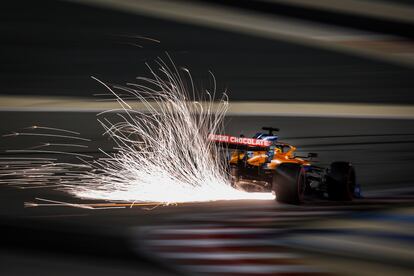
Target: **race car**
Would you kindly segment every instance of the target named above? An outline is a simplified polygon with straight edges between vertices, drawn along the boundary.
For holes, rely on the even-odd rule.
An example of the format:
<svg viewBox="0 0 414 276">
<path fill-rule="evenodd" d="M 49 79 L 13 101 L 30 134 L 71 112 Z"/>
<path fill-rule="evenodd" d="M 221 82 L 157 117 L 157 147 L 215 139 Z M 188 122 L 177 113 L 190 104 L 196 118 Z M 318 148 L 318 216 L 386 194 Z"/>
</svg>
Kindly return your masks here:
<svg viewBox="0 0 414 276">
<path fill-rule="evenodd" d="M 271 127 L 262 127 L 267 133 L 259 132 L 251 138 L 225 135 L 212 134 L 209 138 L 217 144 L 230 152 L 228 159 L 229 169 L 233 186 L 249 191 L 271 191 L 275 193 L 277 201 L 290 204 L 300 204 L 306 195 L 317 195 L 321 197 L 326 197 L 332 200 L 348 201 L 360 196 L 360 188 L 356 181 L 356 175 L 354 167 L 350 162 L 338 161 L 332 163 L 326 168 L 315 165 L 313 161 L 317 157 L 317 153 L 310 153 L 306 156 L 299 156 L 295 155 L 296 147 L 287 143 L 278 141 L 278 136 L 273 133 L 280 129 Z"/>
</svg>

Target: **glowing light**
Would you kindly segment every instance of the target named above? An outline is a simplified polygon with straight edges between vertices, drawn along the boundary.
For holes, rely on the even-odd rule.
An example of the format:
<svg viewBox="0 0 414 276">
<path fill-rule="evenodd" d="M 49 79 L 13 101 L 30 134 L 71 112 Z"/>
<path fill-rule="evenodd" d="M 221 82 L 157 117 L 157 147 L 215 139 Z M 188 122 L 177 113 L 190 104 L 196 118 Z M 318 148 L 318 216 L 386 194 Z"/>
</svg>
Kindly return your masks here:
<svg viewBox="0 0 414 276">
<path fill-rule="evenodd" d="M 141 83 L 129 84 L 125 87 L 110 87 L 96 78 L 113 95 L 120 106 L 120 110 L 109 110 L 98 115 L 98 122 L 103 126 L 105 133 L 115 144 L 116 153 L 104 153 L 105 157 L 90 161 L 81 159 L 84 163 L 82 169 L 76 164 L 51 162 L 36 166 L 38 176 L 43 174 L 43 179 L 51 179 L 50 173 L 59 173 L 58 183 L 61 189 L 77 197 L 87 199 L 99 199 L 112 201 L 155 202 L 169 203 L 251 199 L 275 199 L 271 193 L 250 193 L 233 188 L 222 156 L 212 140 L 208 139 L 210 133 L 220 133 L 228 106 L 228 100 L 225 93 L 218 99 L 220 104 L 213 104 L 216 99 L 215 78 L 212 92 L 206 91 L 202 93 L 196 91 L 189 71 L 185 69 L 181 72 L 177 71 L 173 62 L 169 68 L 162 60 L 158 60 L 159 67 L 157 71 L 150 69 L 152 78 L 139 78 Z M 145 105 L 146 111 L 135 110 L 124 97 L 128 99 L 134 98 L 139 103 Z M 52 134 L 45 134 L 52 137 L 63 137 L 83 141 L 80 137 Z M 78 133 L 50 127 L 49 130 L 68 132 L 75 135 Z M 48 128 L 36 126 L 31 128 L 43 130 Z M 52 146 L 54 143 L 45 143 L 42 147 Z M 22 174 L 27 180 L 28 169 Z M 73 154 L 79 157 L 86 157 L 81 154 Z M 23 133 L 28 136 L 37 134 Z M 76 144 L 64 144 L 78 147 Z M 51 154 L 59 152 L 50 150 Z M 119 91 L 126 96 L 121 97 Z M 30 152 L 37 151 L 29 148 Z"/>
</svg>

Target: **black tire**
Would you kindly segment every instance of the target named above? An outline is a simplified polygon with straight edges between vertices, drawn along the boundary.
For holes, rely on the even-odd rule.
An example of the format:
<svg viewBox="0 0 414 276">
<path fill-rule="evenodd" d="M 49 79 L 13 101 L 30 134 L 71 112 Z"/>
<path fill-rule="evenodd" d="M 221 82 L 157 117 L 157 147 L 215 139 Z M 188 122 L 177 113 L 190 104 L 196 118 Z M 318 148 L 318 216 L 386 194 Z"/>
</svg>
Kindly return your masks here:
<svg viewBox="0 0 414 276">
<path fill-rule="evenodd" d="M 333 200 L 346 201 L 350 201 L 355 198 L 354 194 L 356 182 L 356 177 L 355 170 L 351 163 L 347 162 L 333 162 L 330 166 L 329 172 L 327 176 L 327 185 L 329 198 Z"/>
<path fill-rule="evenodd" d="M 276 200 L 283 203 L 292 204 L 299 204 L 302 202 L 306 186 L 305 172 L 302 166 L 298 164 L 294 163 L 282 163 L 276 168 L 275 173 L 273 177 L 272 189 L 276 195 Z"/>
</svg>

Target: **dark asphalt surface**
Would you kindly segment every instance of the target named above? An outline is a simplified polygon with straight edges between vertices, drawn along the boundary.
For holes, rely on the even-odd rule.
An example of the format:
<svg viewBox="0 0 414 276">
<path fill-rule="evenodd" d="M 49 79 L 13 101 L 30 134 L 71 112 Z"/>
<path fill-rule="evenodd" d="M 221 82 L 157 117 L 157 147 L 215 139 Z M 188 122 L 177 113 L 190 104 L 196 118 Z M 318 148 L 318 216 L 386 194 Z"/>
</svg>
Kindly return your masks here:
<svg viewBox="0 0 414 276">
<path fill-rule="evenodd" d="M 414 165 L 414 121 L 408 120 L 362 119 L 340 118 L 284 117 L 244 117 L 228 116 L 225 122 L 226 133 L 233 135 L 243 134 L 250 137 L 260 130 L 262 126 L 272 126 L 281 128 L 279 135 L 280 140 L 291 143 L 298 147 L 298 155 L 302 155 L 308 152 L 318 152 L 320 165 L 328 166 L 330 162 L 347 160 L 353 163 L 357 169 L 358 180 L 364 189 L 391 188 L 409 186 L 414 182 L 414 178 L 411 170 Z M 98 147 L 111 152 L 112 145 L 106 137 L 102 136 L 103 130 L 96 120 L 96 114 L 92 112 L 3 112 L 0 118 L 0 135 L 16 132 L 29 132 L 23 128 L 35 125 L 61 128 L 80 132 L 82 137 L 88 138 L 93 141 L 86 144 L 88 149 L 82 149 L 82 152 L 94 153 L 98 151 Z M 30 137 L 1 137 L 0 150 L 3 157 L 7 149 L 23 149 L 36 146 L 43 142 L 61 143 L 65 139 L 57 139 Z M 14 156 L 28 156 L 20 154 Z M 62 150 L 68 149 L 58 148 Z"/>
<path fill-rule="evenodd" d="M 197 224 L 203 229 L 211 224 L 234 228 L 231 220 L 236 219 L 237 227 L 257 227 L 276 231 L 263 237 L 260 233 L 257 248 L 229 248 L 219 244 L 211 250 L 219 254 L 237 254 L 241 250 L 247 254 L 266 254 L 270 252 L 294 254 L 293 263 L 305 263 L 297 269 L 313 270 L 307 265 L 316 263 L 326 271 L 341 272 L 345 269 L 341 263 L 346 259 L 352 264 L 363 260 L 349 260 L 347 252 L 340 254 L 342 246 L 334 250 L 339 256 L 329 253 L 302 252 L 304 245 L 293 244 L 294 247 L 263 248 L 261 244 L 282 240 L 278 232 L 281 228 L 288 233 L 312 220 L 316 224 L 331 217 L 323 213 L 312 214 L 315 208 L 333 211 L 332 218 L 345 218 L 350 215 L 355 216 L 364 211 L 411 205 L 414 201 L 412 197 L 406 198 L 414 180 L 411 171 L 414 163 L 413 124 L 412 120 L 375 120 L 363 119 L 268 117 L 232 117 L 226 118 L 227 133 L 235 135 L 241 133 L 251 137 L 261 125 L 281 127 L 280 139 L 298 145 L 300 152 L 305 151 L 319 152 L 321 164 L 325 165 L 334 160 L 348 160 L 353 162 L 356 168 L 358 181 L 367 196 L 376 190 L 382 190 L 386 198 L 395 194 L 397 188 L 403 188 L 394 199 L 363 199 L 353 203 L 339 204 L 327 201 L 310 201 L 301 207 L 301 217 L 296 216 L 297 207 L 287 207 L 272 201 L 239 201 L 185 204 L 174 206 L 163 206 L 150 210 L 141 207 L 104 210 L 90 210 L 66 207 L 42 207 L 24 208 L 24 202 L 37 202 L 37 198 L 73 203 L 95 203 L 72 198 L 65 194 L 49 188 L 27 189 L 23 190 L 4 186 L 0 187 L 0 235 L 3 239 L 0 251 L 0 269 L 7 275 L 44 275 L 48 273 L 66 275 L 111 275 L 118 273 L 125 275 L 153 275 L 184 274 L 197 275 L 206 269 L 221 270 L 224 265 L 233 265 L 237 261 L 177 259 L 164 256 L 171 247 L 159 248 L 158 237 L 151 234 L 155 231 L 174 232 L 177 225 L 185 231 L 191 231 Z M 28 126 L 35 125 L 64 128 L 80 132 L 83 137 L 93 138 L 88 153 L 95 153 L 98 146 L 110 151 L 111 145 L 101 134 L 102 130 L 96 121 L 96 114 L 89 112 L 4 112 L 0 118 L 1 134 L 19 131 Z M 29 137 L 1 137 L 1 157 L 7 156 L 4 150 L 30 147 L 46 140 Z M 381 263 L 376 256 L 367 261 L 376 265 L 382 263 L 386 269 L 397 267 L 400 274 L 413 268 L 405 261 L 397 263 L 390 257 L 381 255 Z M 239 260 L 250 269 L 259 269 L 269 261 L 277 265 L 266 269 L 279 269 L 280 260 L 247 261 Z M 215 239 L 215 235 L 196 237 L 190 241 L 205 243 Z M 410 225 L 398 223 L 394 225 L 395 231 L 410 231 Z M 183 243 L 171 253 L 185 254 L 189 249 Z M 243 243 L 245 237 L 234 236 L 225 238 Z M 161 240 L 175 239 L 175 234 L 169 234 Z M 203 257 L 204 247 L 196 249 L 192 245 L 191 250 L 198 250 Z M 256 230 L 252 230 L 247 237 L 257 236 Z M 342 208 L 351 208 L 350 213 L 342 213 Z M 312 240 L 313 230 L 304 235 Z M 47 139 L 48 142 L 59 142 L 59 139 Z M 28 154 L 19 154 L 12 157 L 22 157 Z M 387 243 L 382 239 L 373 243 Z M 30 157 L 43 157 L 46 155 L 33 155 Z M 180 238 L 191 239 L 188 234 Z M 248 218 L 259 219 L 259 223 Z"/>
<path fill-rule="evenodd" d="M 353 162 L 357 171 L 357 178 L 365 194 L 369 195 L 376 191 L 383 191 L 382 198 L 360 200 L 353 203 L 339 204 L 327 201 L 309 201 L 301 207 L 301 217 L 297 216 L 298 207 L 287 207 L 272 201 L 239 201 L 185 204 L 174 206 L 161 206 L 151 210 L 140 207 L 104 210 L 90 210 L 66 207 L 44 207 L 24 208 L 24 202 L 37 202 L 37 198 L 73 203 L 95 203 L 72 198 L 65 194 L 51 189 L 22 189 L 0 186 L 0 236 L 5 237 L 0 254 L 2 263 L 10 266 L 0 265 L 6 275 L 23 275 L 29 272 L 33 275 L 64 272 L 68 275 L 114 275 L 112 273 L 150 275 L 186 274 L 197 275 L 206 269 L 223 269 L 223 265 L 233 265 L 237 261 L 178 259 L 167 257 L 171 247 L 159 248 L 158 236 L 152 236 L 153 231 L 174 232 L 177 225 L 186 233 L 198 225 L 202 230 L 212 224 L 222 227 L 257 227 L 276 231 L 264 236 L 260 234 L 258 244 L 255 248 L 228 248 L 220 243 L 211 250 L 219 254 L 226 252 L 237 255 L 240 250 L 248 254 L 266 254 L 270 252 L 294 254 L 293 263 L 304 263 L 306 269 L 313 270 L 312 265 L 317 262 L 324 272 L 341 272 L 345 269 L 342 263 L 345 259 L 351 263 L 365 261 L 358 258 L 349 260 L 348 252 L 341 253 L 342 247 L 327 252 L 306 252 L 303 244 L 284 247 L 261 247 L 263 243 L 283 240 L 278 231 L 282 228 L 287 234 L 311 221 L 318 225 L 320 220 L 344 218 L 358 216 L 361 212 L 370 211 L 375 218 L 378 209 L 411 206 L 414 198 L 408 196 L 414 180 L 411 171 L 413 164 L 413 122 L 409 120 L 388 120 L 328 118 L 256 117 L 231 117 L 226 118 L 226 132 L 235 135 L 242 133 L 250 137 L 261 125 L 281 127 L 280 139 L 297 145 L 301 152 L 310 151 L 319 153 L 321 165 L 325 165 L 334 160 L 348 160 Z M 96 121 L 96 115 L 91 112 L 9 112 L 0 117 L 1 134 L 9 133 L 33 125 L 42 125 L 70 129 L 82 133 L 83 137 L 93 138 L 86 152 L 95 153 L 98 146 L 110 151 L 111 145 L 101 134 L 102 130 Z M 3 157 L 7 156 L 5 149 L 30 147 L 46 140 L 23 137 L 2 137 L 0 145 Z M 366 261 L 375 266 L 381 264 L 387 269 L 396 267 L 399 274 L 404 275 L 404 271 L 413 269 L 407 261 L 396 262 L 390 256 L 382 256 L 379 263 L 377 255 Z M 185 242 L 182 246 L 174 247 L 172 254 L 186 254 L 187 250 L 199 250 L 202 257 L 206 250 L 193 245 L 188 249 Z M 237 260 L 256 269 L 269 262 L 278 264 L 273 269 L 279 269 L 279 260 L 247 261 Z M 188 234 L 181 237 L 202 244 L 215 239 L 215 235 L 192 237 Z M 259 235 L 253 230 L 241 238 L 236 234 L 227 234 L 226 239 L 244 242 L 244 238 Z M 393 226 L 396 232 L 410 231 L 410 225 L 398 222 Z M 333 212 L 332 217 L 325 214 L 312 214 L 316 207 Z M 176 234 L 168 234 L 161 242 L 171 239 L 174 243 Z M 305 232 L 305 237 L 312 239 L 315 231 Z M 342 213 L 342 208 L 351 208 L 347 214 Z M 381 239 L 373 243 L 387 243 Z M 33 155 L 30 157 L 43 157 L 46 155 Z M 395 249 L 400 249 L 399 244 L 395 244 Z M 54 139 L 47 142 L 60 142 Z M 28 156 L 19 154 L 13 157 Z M 301 231 L 300 236 L 306 242 Z M 236 219 L 237 224 L 230 223 Z"/>
<path fill-rule="evenodd" d="M 50 189 L 34 189 L 20 190 L 8 187 L 0 187 L 0 232 L 1 236 L 0 271 L 6 275 L 51 275 L 56 273 L 60 275 L 110 275 L 117 273 L 125 275 L 136 273 L 140 275 L 157 275 L 182 274 L 198 275 L 207 268 L 221 269 L 223 265 L 233 266 L 235 261 L 228 263 L 219 257 L 210 261 L 177 257 L 190 252 L 205 254 L 215 253 L 226 254 L 245 254 L 284 253 L 295 256 L 294 264 L 303 263 L 310 272 L 315 263 L 325 272 L 340 272 L 346 268 L 339 266 L 332 270 L 334 262 L 324 260 L 328 256 L 343 259 L 348 257 L 341 255 L 341 248 L 327 254 L 306 253 L 298 247 L 298 242 L 292 249 L 288 244 L 275 246 L 281 242 L 294 238 L 294 233 L 311 238 L 322 230 L 314 229 L 316 225 L 328 229 L 335 227 L 334 219 L 361 218 L 366 222 L 368 217 L 378 218 L 381 210 L 400 207 L 412 208 L 413 196 L 407 192 L 375 198 L 367 198 L 350 203 L 338 203 L 320 200 L 307 200 L 301 207 L 279 204 L 272 200 L 262 201 L 225 201 L 206 203 L 192 203 L 169 206 L 160 206 L 154 209 L 139 207 L 102 210 L 91 210 L 68 207 L 40 207 L 24 208 L 23 202 L 33 202 L 38 197 L 67 202 L 95 203 L 92 200 L 82 201 L 71 198 L 61 192 L 57 192 Z M 402 260 L 396 264 L 393 258 L 381 258 L 381 265 L 394 269 L 397 276 L 402 271 L 413 269 L 411 263 Z M 412 218 L 408 221 L 401 221 L 401 217 L 409 214 L 400 211 L 393 225 L 395 233 L 410 231 Z M 255 265 L 258 272 L 266 262 L 239 259 L 242 265 Z M 393 250 L 405 249 L 399 242 L 393 244 Z M 389 231 L 386 221 L 379 221 L 384 227 L 383 231 Z M 178 259 L 165 256 L 172 251 Z M 381 244 L 389 242 L 384 238 L 375 242 Z M 277 260 L 273 260 L 275 269 L 280 269 Z M 362 262 L 368 255 L 356 257 Z M 362 275 L 367 274 L 361 266 Z M 178 243 L 173 248 L 171 243 Z M 373 259 L 375 265 L 379 260 Z M 375 232 L 370 236 L 375 237 Z M 315 249 L 308 248 L 311 252 Z"/>
</svg>

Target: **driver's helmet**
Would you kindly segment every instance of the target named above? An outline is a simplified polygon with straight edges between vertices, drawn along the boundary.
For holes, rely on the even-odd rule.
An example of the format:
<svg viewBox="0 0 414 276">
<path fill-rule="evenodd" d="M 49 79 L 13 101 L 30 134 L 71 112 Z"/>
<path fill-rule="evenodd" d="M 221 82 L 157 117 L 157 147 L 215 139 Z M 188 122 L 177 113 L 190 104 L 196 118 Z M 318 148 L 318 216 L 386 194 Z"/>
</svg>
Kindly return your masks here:
<svg viewBox="0 0 414 276">
<path fill-rule="evenodd" d="M 283 153 L 282 152 L 282 151 L 279 147 L 275 147 L 275 154 Z"/>
</svg>

